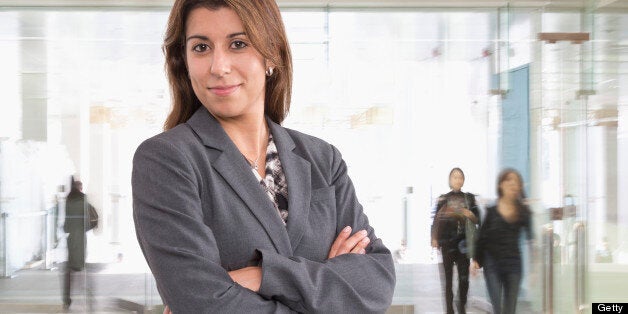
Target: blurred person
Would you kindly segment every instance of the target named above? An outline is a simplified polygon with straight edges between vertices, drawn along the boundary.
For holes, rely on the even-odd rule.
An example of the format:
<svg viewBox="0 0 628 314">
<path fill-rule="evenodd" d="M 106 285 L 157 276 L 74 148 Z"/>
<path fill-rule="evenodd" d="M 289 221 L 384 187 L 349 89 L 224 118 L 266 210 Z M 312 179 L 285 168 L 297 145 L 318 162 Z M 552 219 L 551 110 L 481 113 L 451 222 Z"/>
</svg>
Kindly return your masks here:
<svg viewBox="0 0 628 314">
<path fill-rule="evenodd" d="M 444 276 L 444 289 L 446 309 L 447 313 L 454 313 L 453 296 L 453 266 L 456 265 L 458 274 L 458 313 L 465 313 L 469 283 L 470 251 L 474 241 L 468 240 L 475 232 L 476 224 L 479 224 L 479 211 L 474 194 L 460 191 L 465 180 L 464 172 L 458 167 L 451 169 L 449 176 L 449 185 L 451 191 L 440 196 L 436 209 L 432 226 L 432 247 L 440 248 L 443 260 L 441 272 L 441 280 Z"/>
<path fill-rule="evenodd" d="M 171 10 L 164 45 L 167 72 L 173 97 L 173 108 L 165 123 L 165 132 L 143 142 L 135 152 L 132 178 L 134 219 L 138 239 L 168 312 L 177 313 L 360 313 L 385 312 L 392 302 L 395 274 L 391 253 L 376 236 L 358 200 L 345 163 L 336 147 L 319 139 L 281 126 L 290 105 L 292 78 L 292 60 L 281 15 L 274 0 L 226 0 L 222 1 L 176 0 Z"/>
<path fill-rule="evenodd" d="M 68 233 L 67 239 L 68 259 L 64 268 L 63 277 L 63 307 L 66 309 L 70 307 L 71 301 L 71 289 L 72 273 L 81 271 L 85 269 L 86 245 L 86 232 L 96 227 L 98 221 L 98 217 L 94 208 L 88 201 L 86 195 L 82 192 L 83 186 L 81 181 L 75 180 L 73 176 L 71 179 L 71 189 L 66 198 L 65 209 L 65 220 L 63 228 L 66 233 Z M 89 285 L 89 280 L 85 280 L 87 292 L 91 293 Z"/>
<path fill-rule="evenodd" d="M 518 294 L 522 276 L 522 259 L 519 244 L 521 232 L 525 231 L 528 241 L 532 240 L 532 231 L 531 212 L 529 208 L 524 202 L 525 196 L 522 177 L 515 169 L 507 168 L 499 174 L 497 184 L 498 199 L 496 205 L 488 207 L 485 216 L 484 221 L 479 230 L 478 239 L 473 265 L 477 269 L 484 266 L 484 275 L 494 314 L 510 314 L 515 313 Z"/>
</svg>

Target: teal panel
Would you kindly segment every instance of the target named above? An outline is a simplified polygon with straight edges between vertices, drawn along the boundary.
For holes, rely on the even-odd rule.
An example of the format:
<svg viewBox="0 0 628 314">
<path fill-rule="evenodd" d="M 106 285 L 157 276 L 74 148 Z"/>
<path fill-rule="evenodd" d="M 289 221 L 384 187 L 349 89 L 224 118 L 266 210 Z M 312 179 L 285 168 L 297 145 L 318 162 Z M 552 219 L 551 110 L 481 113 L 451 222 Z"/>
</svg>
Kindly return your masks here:
<svg viewBox="0 0 628 314">
<path fill-rule="evenodd" d="M 509 167 L 517 169 L 522 174 L 526 187 L 526 191 L 529 191 L 530 174 L 529 176 L 530 136 L 529 97 L 529 66 L 527 65 L 509 71 L 509 89 L 506 97 L 502 100 L 501 147 L 500 166 L 503 168 Z"/>
</svg>

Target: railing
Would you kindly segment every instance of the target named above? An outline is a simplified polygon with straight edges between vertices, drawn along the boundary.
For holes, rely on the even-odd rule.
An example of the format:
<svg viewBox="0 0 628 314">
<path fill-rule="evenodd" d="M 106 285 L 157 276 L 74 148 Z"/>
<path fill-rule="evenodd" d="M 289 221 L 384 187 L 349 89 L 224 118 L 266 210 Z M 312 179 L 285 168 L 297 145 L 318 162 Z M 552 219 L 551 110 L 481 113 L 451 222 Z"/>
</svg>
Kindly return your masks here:
<svg viewBox="0 0 628 314">
<path fill-rule="evenodd" d="M 551 223 L 544 226 L 544 231 L 543 229 L 544 237 L 544 242 L 543 247 L 547 250 L 545 255 L 544 270 L 544 290 L 543 299 L 544 313 L 548 314 L 552 314 L 554 306 L 553 302 L 554 298 L 553 294 L 554 268 L 553 262 L 554 258 L 554 248 L 553 250 L 554 233 L 552 224 Z"/>
<path fill-rule="evenodd" d="M 48 239 L 49 217 L 49 211 L 44 210 L 44 211 L 18 212 L 4 212 L 0 213 L 0 227 L 2 231 L 0 242 L 1 240 L 2 242 L 1 246 L 2 250 L 1 254 L 2 260 L 0 260 L 2 273 L 0 277 L 4 278 L 13 277 L 14 270 L 11 267 L 11 253 L 8 249 L 8 234 L 9 220 L 20 218 L 24 218 L 41 217 L 44 228 L 42 231 L 42 260 L 48 266 L 50 257 L 48 253 L 49 237 Z"/>
<path fill-rule="evenodd" d="M 575 250 L 575 266 L 575 292 L 574 305 L 575 313 L 582 313 L 586 307 L 584 300 L 585 278 L 585 247 L 586 243 L 585 238 L 585 227 L 584 222 L 578 222 L 574 224 Z"/>
</svg>

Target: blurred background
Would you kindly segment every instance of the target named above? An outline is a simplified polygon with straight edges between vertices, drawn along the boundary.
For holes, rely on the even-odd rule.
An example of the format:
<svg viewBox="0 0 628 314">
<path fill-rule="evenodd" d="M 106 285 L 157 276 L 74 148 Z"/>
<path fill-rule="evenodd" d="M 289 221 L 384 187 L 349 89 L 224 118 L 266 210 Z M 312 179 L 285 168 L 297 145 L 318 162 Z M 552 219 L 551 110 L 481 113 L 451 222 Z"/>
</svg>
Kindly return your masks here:
<svg viewBox="0 0 628 314">
<path fill-rule="evenodd" d="M 430 247 L 430 228 L 436 198 L 449 191 L 448 174 L 452 167 L 461 167 L 467 175 L 463 191 L 475 193 L 482 210 L 496 198 L 496 175 L 503 167 L 514 167 L 523 174 L 528 201 L 534 213 L 535 254 L 525 256 L 524 278 L 518 306 L 521 312 L 548 313 L 591 313 L 591 302 L 628 302 L 624 292 L 628 278 L 628 125 L 628 0 L 493 1 L 487 0 L 403 1 L 279 0 L 294 58 L 294 86 L 291 112 L 283 125 L 325 139 L 338 147 L 346 161 L 359 198 L 377 234 L 395 254 L 398 280 L 391 313 L 443 313 L 441 285 L 438 272 L 439 254 Z M 131 164 L 134 151 L 143 140 L 160 132 L 170 104 L 161 45 L 172 0 L 121 0 L 0 0 L 0 123 L 0 313 L 62 313 L 61 265 L 68 259 L 63 229 L 65 198 L 70 189 L 70 175 L 77 177 L 100 218 L 99 226 L 88 233 L 86 269 L 74 294 L 70 312 L 161 313 L 161 300 L 138 245 L 132 221 Z M 472 278 L 468 312 L 491 312 L 482 276 Z"/>
</svg>

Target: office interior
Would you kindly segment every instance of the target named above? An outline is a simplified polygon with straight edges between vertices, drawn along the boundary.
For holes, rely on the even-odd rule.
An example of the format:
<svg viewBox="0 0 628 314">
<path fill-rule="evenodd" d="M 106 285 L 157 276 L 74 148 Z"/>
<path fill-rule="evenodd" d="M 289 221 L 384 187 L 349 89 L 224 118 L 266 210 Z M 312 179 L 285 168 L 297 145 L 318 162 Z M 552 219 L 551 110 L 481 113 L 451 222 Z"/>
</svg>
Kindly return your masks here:
<svg viewBox="0 0 628 314">
<path fill-rule="evenodd" d="M 529 206 L 533 212 L 534 250 L 524 256 L 524 275 L 517 308 L 523 313 L 592 313 L 592 303 L 628 302 L 628 171 L 628 0 L 495 1 L 485 0 L 403 1 L 279 0 L 294 59 L 293 105 L 283 125 L 321 138 L 335 145 L 342 153 L 364 209 L 377 234 L 394 254 L 398 282 L 389 313 L 443 313 L 443 294 L 437 266 L 442 259 L 430 245 L 430 227 L 436 199 L 449 190 L 447 178 L 452 167 L 463 168 L 466 179 L 463 191 L 474 192 L 482 211 L 496 200 L 496 177 L 501 169 L 512 166 L 522 173 Z M 161 45 L 172 0 L 61 0 L 0 0 L 0 143 L 0 313 L 52 313 L 75 312 L 114 313 L 161 313 L 163 305 L 137 242 L 132 217 L 131 169 L 133 152 L 142 141 L 162 131 L 171 104 Z M 64 311 L 61 296 L 61 266 L 67 259 L 63 218 L 71 174 L 80 179 L 101 220 L 98 227 L 88 232 L 86 270 L 81 273 L 73 307 Z M 490 313 L 491 307 L 482 275 L 471 278 L 468 313 Z"/>
</svg>

